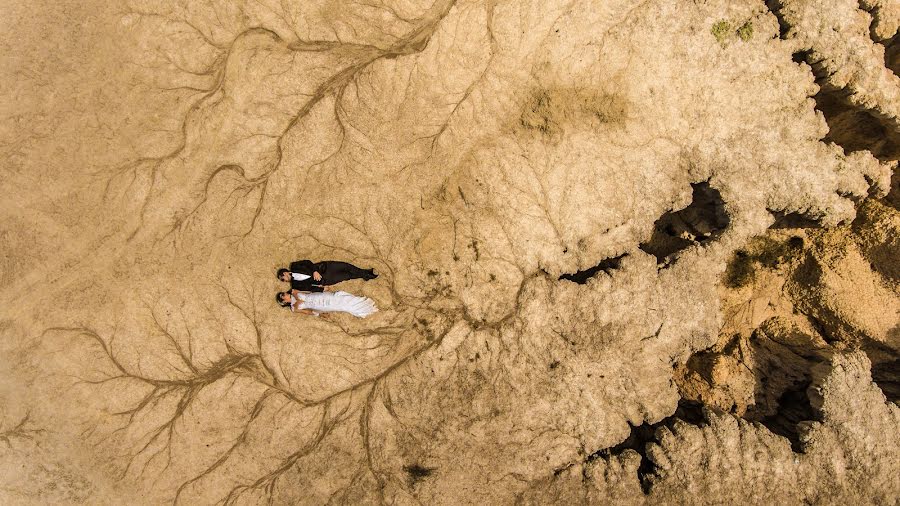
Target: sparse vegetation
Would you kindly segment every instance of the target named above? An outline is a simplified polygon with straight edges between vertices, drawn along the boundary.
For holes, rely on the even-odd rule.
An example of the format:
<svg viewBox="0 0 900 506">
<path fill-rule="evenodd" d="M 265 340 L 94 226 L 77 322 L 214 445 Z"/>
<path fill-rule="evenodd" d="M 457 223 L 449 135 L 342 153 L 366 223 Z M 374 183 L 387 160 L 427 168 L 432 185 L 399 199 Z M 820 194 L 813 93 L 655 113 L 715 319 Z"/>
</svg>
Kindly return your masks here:
<svg viewBox="0 0 900 506">
<path fill-rule="evenodd" d="M 435 468 L 424 467 L 418 464 L 413 464 L 402 467 L 408 476 L 409 483 L 414 486 L 419 482 L 432 474 Z"/>
<path fill-rule="evenodd" d="M 802 249 L 804 242 L 802 238 L 796 236 L 784 241 L 762 238 L 752 243 L 750 248 L 736 251 L 726 268 L 725 277 L 725 284 L 730 288 L 740 288 L 753 282 L 758 268 L 776 269 L 793 259 Z"/>
<path fill-rule="evenodd" d="M 744 250 L 737 250 L 729 262 L 726 269 L 725 284 L 730 288 L 739 288 L 747 285 L 752 282 L 755 277 L 756 267 L 754 257 Z"/>
<path fill-rule="evenodd" d="M 738 28 L 736 33 L 741 40 L 745 42 L 749 41 L 753 34 L 753 25 L 751 21 L 747 21 Z"/>
<path fill-rule="evenodd" d="M 712 35 L 716 38 L 720 45 L 724 46 L 732 30 L 732 26 L 730 22 L 726 20 L 720 20 L 713 25 L 711 31 Z"/>
<path fill-rule="evenodd" d="M 793 253 L 803 247 L 803 239 L 795 236 L 786 241 L 765 240 L 758 251 L 756 256 L 757 260 L 763 267 L 773 269 L 777 268 L 793 257 Z"/>
<path fill-rule="evenodd" d="M 732 36 L 736 36 L 746 43 L 752 38 L 754 29 L 752 22 L 748 20 L 738 27 L 727 20 L 723 19 L 714 23 L 711 29 L 711 33 L 722 47 L 725 47 Z"/>
</svg>

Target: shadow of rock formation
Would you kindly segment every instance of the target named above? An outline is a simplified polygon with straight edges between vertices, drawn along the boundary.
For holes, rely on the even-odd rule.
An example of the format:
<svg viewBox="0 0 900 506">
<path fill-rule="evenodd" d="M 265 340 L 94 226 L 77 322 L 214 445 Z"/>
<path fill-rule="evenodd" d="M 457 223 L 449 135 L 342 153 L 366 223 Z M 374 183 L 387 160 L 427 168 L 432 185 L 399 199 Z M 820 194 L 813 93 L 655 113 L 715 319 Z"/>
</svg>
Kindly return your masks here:
<svg viewBox="0 0 900 506">
<path fill-rule="evenodd" d="M 708 182 L 692 183 L 692 202 L 686 208 L 666 213 L 655 222 L 653 235 L 650 240 L 640 245 L 640 249 L 655 256 L 659 265 L 672 262 L 677 253 L 694 244 L 703 244 L 719 236 L 728 225 L 730 221 L 725 209 L 725 204 L 718 190 L 710 186 Z"/>
</svg>

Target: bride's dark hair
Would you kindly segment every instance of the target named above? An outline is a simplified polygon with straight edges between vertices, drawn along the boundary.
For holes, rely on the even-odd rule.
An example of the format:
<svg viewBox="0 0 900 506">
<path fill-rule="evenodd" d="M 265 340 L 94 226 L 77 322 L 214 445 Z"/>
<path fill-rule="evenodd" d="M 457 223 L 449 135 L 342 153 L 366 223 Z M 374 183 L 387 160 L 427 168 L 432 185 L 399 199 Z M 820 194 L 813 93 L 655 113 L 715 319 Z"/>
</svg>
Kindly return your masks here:
<svg viewBox="0 0 900 506">
<path fill-rule="evenodd" d="M 276 295 L 276 300 L 281 307 L 286 307 L 286 308 L 291 306 L 291 302 L 286 302 L 281 299 L 281 296 L 290 292 L 277 292 Z"/>
</svg>

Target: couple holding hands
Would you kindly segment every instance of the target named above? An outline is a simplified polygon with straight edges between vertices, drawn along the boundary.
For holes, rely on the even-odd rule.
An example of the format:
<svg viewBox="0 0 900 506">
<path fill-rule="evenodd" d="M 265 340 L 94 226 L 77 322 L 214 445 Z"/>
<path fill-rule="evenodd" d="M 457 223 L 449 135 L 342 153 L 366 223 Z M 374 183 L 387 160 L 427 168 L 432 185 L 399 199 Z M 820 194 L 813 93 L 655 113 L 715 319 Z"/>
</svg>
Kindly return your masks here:
<svg viewBox="0 0 900 506">
<path fill-rule="evenodd" d="M 346 262 L 334 261 L 326 261 L 315 263 L 308 260 L 299 260 L 291 263 L 287 269 L 283 268 L 278 269 L 277 276 L 279 280 L 290 283 L 291 290 L 277 293 L 276 299 L 281 306 L 296 312 L 318 316 L 322 313 L 339 312 L 346 312 L 360 318 L 365 318 L 378 310 L 373 301 L 366 297 L 356 296 L 344 291 L 331 291 L 334 284 L 353 279 L 371 280 L 379 276 L 371 269 L 362 269 Z"/>
</svg>

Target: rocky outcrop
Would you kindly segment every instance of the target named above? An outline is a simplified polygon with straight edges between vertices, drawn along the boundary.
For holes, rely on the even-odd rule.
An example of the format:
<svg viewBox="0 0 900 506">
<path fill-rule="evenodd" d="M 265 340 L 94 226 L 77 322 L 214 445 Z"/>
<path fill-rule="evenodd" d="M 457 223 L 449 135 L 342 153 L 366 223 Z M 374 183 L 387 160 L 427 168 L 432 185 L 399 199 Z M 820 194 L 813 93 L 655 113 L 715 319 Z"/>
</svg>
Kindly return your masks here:
<svg viewBox="0 0 900 506">
<path fill-rule="evenodd" d="M 526 503 L 547 504 L 563 501 L 576 504 L 593 504 L 601 498 L 632 504 L 655 504 L 675 501 L 688 504 L 718 504 L 724 502 L 746 502 L 760 505 L 772 502 L 803 503 L 841 502 L 888 503 L 898 494 L 897 427 L 900 422 L 900 408 L 886 399 L 871 379 L 868 360 L 862 352 L 838 353 L 813 369 L 812 382 L 808 389 L 814 415 L 800 424 L 801 441 L 799 452 L 793 451 L 787 439 L 775 435 L 764 426 L 730 414 L 706 410 L 704 422 L 697 425 L 678 420 L 672 426 L 657 429 L 654 441 L 647 444 L 644 459 L 649 459 L 649 494 L 643 497 L 635 493 L 640 457 L 634 450 L 617 457 L 602 458 L 567 469 L 546 482 L 537 484 L 523 496 Z M 619 468 L 630 470 L 623 478 L 618 472 Z"/>
<path fill-rule="evenodd" d="M 798 50 L 810 51 L 808 59 L 817 72 L 828 76 L 823 80 L 830 88 L 843 91 L 843 98 L 855 107 L 870 111 L 880 119 L 888 123 L 895 132 L 900 128 L 900 79 L 885 66 L 884 47 L 874 42 L 870 37 L 869 28 L 872 18 L 859 8 L 856 0 L 841 0 L 830 2 L 815 0 L 782 0 L 778 9 L 778 13 L 788 28 L 786 38 L 796 42 Z M 897 9 L 889 9 L 877 17 L 880 21 L 888 18 Z M 877 33 L 884 35 L 892 23 L 888 22 L 885 26 L 878 25 Z"/>
</svg>

